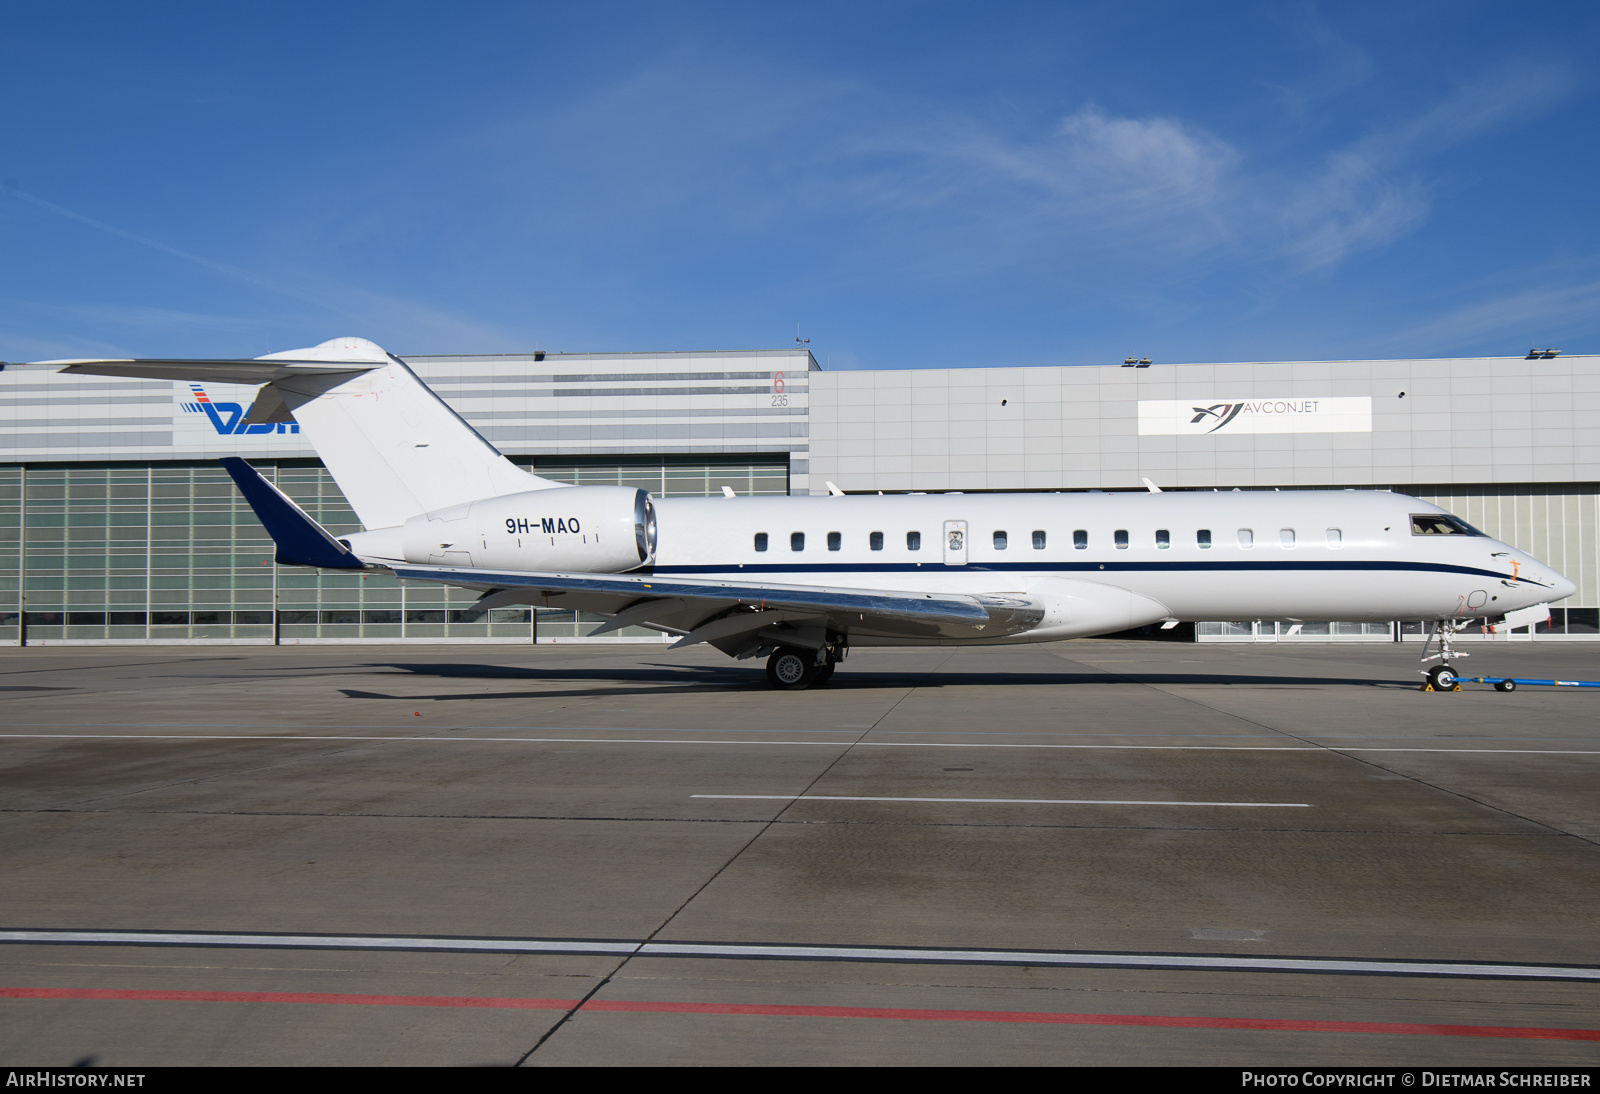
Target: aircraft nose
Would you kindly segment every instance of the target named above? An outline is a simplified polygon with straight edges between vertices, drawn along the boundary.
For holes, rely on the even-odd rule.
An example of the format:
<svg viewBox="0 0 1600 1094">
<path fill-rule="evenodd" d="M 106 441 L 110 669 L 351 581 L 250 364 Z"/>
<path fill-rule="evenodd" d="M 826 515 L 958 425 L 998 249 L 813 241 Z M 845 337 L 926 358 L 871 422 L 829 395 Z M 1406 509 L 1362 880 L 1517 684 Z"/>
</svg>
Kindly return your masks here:
<svg viewBox="0 0 1600 1094">
<path fill-rule="evenodd" d="M 1576 583 L 1562 575 L 1552 572 L 1552 587 L 1549 600 L 1553 602 L 1574 595 L 1578 590 Z"/>
</svg>

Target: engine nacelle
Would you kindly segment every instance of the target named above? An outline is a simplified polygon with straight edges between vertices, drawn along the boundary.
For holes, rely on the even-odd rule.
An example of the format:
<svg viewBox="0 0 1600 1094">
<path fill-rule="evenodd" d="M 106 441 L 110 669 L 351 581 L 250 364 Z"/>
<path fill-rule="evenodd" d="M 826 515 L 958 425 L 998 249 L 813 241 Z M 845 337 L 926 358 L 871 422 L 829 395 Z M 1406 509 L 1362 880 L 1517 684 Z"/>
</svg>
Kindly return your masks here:
<svg viewBox="0 0 1600 1094">
<path fill-rule="evenodd" d="M 633 570 L 653 560 L 657 525 L 652 500 L 646 490 L 625 487 L 591 486 L 540 490 L 479 500 L 410 518 L 401 529 L 401 545 L 405 561 L 421 564 L 522 570 L 611 573 Z"/>
</svg>

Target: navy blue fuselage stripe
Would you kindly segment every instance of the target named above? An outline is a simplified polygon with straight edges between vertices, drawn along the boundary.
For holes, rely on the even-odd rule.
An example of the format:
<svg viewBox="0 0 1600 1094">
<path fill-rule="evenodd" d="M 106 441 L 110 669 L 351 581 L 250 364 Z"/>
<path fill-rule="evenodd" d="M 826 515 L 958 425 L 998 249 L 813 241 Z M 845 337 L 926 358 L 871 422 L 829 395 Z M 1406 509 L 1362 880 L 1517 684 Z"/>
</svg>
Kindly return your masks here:
<svg viewBox="0 0 1600 1094">
<path fill-rule="evenodd" d="M 1451 573 L 1497 579 L 1512 579 L 1510 574 L 1450 564 L 1390 561 L 1256 562 L 1107 561 L 1006 563 L 953 565 L 932 561 L 924 563 L 871 563 L 771 564 L 763 563 L 656 566 L 649 571 L 658 575 L 796 573 L 870 573 L 1047 572 L 1098 573 L 1129 572 L 1186 572 L 1209 573 L 1231 572 L 1390 571 Z M 1540 584 L 1523 577 L 1525 583 Z"/>
</svg>

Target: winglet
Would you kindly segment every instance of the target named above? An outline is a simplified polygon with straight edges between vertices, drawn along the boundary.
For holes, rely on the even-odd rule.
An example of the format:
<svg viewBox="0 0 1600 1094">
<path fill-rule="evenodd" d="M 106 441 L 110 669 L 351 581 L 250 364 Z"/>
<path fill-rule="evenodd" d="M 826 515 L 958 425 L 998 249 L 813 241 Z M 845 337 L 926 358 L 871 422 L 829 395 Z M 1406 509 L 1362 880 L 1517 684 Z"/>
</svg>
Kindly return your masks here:
<svg viewBox="0 0 1600 1094">
<path fill-rule="evenodd" d="M 275 561 L 281 564 L 309 566 L 334 569 L 364 569 L 364 564 L 351 551 L 332 536 L 280 490 L 241 458 L 229 457 L 220 461 L 233 479 L 247 502 L 265 527 L 276 545 Z"/>
</svg>

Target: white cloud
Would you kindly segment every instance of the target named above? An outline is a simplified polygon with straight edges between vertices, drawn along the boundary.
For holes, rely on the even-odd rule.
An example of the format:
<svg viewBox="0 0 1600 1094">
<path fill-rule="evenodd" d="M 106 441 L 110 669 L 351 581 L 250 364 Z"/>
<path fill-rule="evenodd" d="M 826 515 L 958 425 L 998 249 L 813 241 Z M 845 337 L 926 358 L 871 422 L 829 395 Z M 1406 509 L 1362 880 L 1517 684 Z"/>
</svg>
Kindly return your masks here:
<svg viewBox="0 0 1600 1094">
<path fill-rule="evenodd" d="M 1424 161 L 1516 119 L 1547 108 L 1574 88 L 1573 76 L 1562 65 L 1513 65 L 1491 73 L 1474 83 L 1462 85 L 1437 104 L 1406 121 L 1369 132 L 1327 156 L 1320 168 L 1299 181 L 1283 180 L 1264 187 L 1262 197 L 1267 206 L 1277 205 L 1276 219 L 1283 234 L 1280 250 L 1305 268 L 1332 266 L 1352 254 L 1378 248 L 1409 233 L 1426 219 L 1430 210 L 1429 183 L 1422 174 Z"/>
<path fill-rule="evenodd" d="M 1103 191 L 1159 195 L 1178 200 L 1211 197 L 1219 179 L 1237 158 L 1233 150 L 1220 140 L 1185 127 L 1181 122 L 1166 118 L 1139 119 L 1109 116 L 1097 106 L 1089 106 L 1062 120 L 1058 131 L 1067 142 L 1061 153 L 1079 179 Z"/>
<path fill-rule="evenodd" d="M 1278 247 L 1305 269 L 1334 265 L 1351 254 L 1382 246 L 1406 234 L 1425 219 L 1430 209 L 1425 186 L 1418 180 L 1392 178 L 1362 155 L 1346 151 L 1330 157 L 1326 168 L 1320 174 L 1292 188 L 1289 192 L 1265 196 L 1269 203 L 1275 199 L 1282 203 L 1274 214 L 1282 237 Z"/>
<path fill-rule="evenodd" d="M 1572 283 L 1541 283 L 1512 291 L 1485 295 L 1470 303 L 1452 309 L 1425 322 L 1393 333 L 1381 340 L 1385 353 L 1411 352 L 1433 356 L 1456 352 L 1489 342 L 1503 344 L 1508 350 L 1517 348 L 1522 340 L 1541 347 L 1564 335 L 1592 333 L 1600 319 L 1600 280 L 1586 280 Z"/>
</svg>

